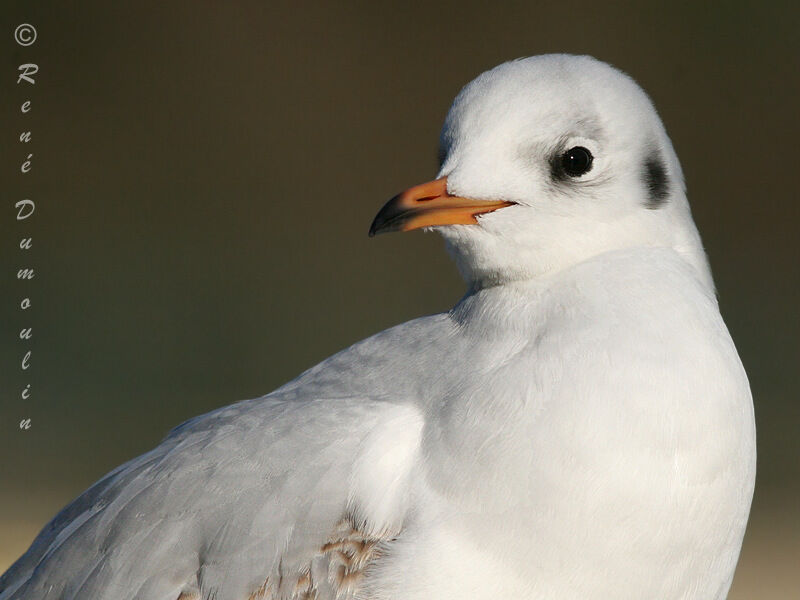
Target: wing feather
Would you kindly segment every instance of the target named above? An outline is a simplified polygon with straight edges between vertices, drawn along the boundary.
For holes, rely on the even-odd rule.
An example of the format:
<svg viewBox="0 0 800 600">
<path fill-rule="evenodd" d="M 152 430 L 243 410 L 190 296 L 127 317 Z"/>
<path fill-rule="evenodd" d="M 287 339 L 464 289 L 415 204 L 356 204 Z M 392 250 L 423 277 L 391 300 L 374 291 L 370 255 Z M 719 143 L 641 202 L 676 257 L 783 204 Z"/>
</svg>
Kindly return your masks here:
<svg viewBox="0 0 800 600">
<path fill-rule="evenodd" d="M 297 597 L 346 593 L 375 552 L 376 544 L 400 528 L 407 505 L 409 477 L 418 448 L 423 419 L 414 407 L 356 398 L 300 400 L 276 396 L 240 403 L 194 419 L 174 429 L 157 448 L 111 472 L 60 512 L 39 535 L 30 548 L 0 580 L 0 600 L 46 600 L 139 598 L 175 600 L 180 596 L 219 599 Z"/>
</svg>

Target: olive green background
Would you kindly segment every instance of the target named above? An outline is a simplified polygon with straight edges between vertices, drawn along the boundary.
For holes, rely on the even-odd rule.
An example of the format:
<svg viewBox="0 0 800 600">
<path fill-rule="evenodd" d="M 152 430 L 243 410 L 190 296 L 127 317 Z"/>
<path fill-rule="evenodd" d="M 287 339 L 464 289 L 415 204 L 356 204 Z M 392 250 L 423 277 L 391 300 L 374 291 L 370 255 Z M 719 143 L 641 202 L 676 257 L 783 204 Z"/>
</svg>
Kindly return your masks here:
<svg viewBox="0 0 800 600">
<path fill-rule="evenodd" d="M 788 598 L 800 588 L 800 412 L 797 395 L 800 360 L 798 201 L 798 13 L 791 3 L 485 3 L 466 1 L 421 6 L 367 2 L 3 2 L 0 12 L 0 178 L 3 194 L 0 240 L 0 324 L 0 572 L 12 562 L 60 507 L 111 468 L 148 449 L 181 420 L 243 398 L 261 396 L 330 354 L 372 333 L 416 316 L 448 309 L 464 290 L 436 235 L 412 234 L 366 238 L 373 213 L 395 192 L 434 176 L 438 130 L 454 94 L 478 73 L 510 58 L 547 52 L 589 53 L 629 72 L 652 95 L 681 158 L 693 211 L 708 250 L 725 316 L 751 379 L 758 423 L 760 472 L 751 523 L 731 598 Z M 27 49 L 12 40 L 17 23 L 34 23 L 39 40 Z M 17 64 L 37 62 L 36 86 L 15 85 Z M 34 198 L 38 211 L 23 224 L 15 223 L 14 201 Z M 23 177 L 18 168 L 29 151 L 34 153 L 32 173 Z M 17 268 L 35 267 L 33 282 L 16 281 Z M 32 368 L 23 374 L 19 364 L 26 348 L 33 349 Z M 17 248 L 21 236 L 33 235 L 34 248 L 26 254 Z M 16 339 L 23 326 L 34 326 L 29 345 Z M 34 139 L 26 146 L 18 142 L 19 132 L 30 129 Z M 27 294 L 34 306 L 24 315 L 17 304 Z M 23 117 L 18 106 L 30 97 L 32 112 Z M 25 384 L 33 386 L 29 401 L 18 397 Z M 31 430 L 18 430 L 22 417 L 32 418 Z"/>
</svg>

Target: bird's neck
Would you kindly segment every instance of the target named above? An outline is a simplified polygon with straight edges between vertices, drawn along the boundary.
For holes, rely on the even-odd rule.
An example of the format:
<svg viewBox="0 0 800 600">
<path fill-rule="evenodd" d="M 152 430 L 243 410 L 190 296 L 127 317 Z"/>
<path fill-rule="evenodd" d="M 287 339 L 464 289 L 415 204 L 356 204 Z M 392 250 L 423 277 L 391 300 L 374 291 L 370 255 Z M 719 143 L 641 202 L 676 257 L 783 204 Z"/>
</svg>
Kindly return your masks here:
<svg viewBox="0 0 800 600">
<path fill-rule="evenodd" d="M 610 305 L 624 301 L 629 292 L 629 281 L 634 277 L 637 281 L 651 277 L 655 282 L 666 275 L 665 271 L 680 268 L 692 276 L 698 288 L 713 298 L 714 287 L 704 254 L 697 256 L 693 253 L 685 254 L 675 248 L 631 248 L 603 253 L 560 270 L 533 277 L 516 279 L 490 285 L 472 285 L 466 294 L 449 313 L 456 323 L 481 335 L 496 337 L 510 336 L 515 332 L 528 336 L 555 303 L 568 310 L 570 304 L 585 296 L 587 287 L 593 290 L 596 296 L 602 294 Z"/>
</svg>

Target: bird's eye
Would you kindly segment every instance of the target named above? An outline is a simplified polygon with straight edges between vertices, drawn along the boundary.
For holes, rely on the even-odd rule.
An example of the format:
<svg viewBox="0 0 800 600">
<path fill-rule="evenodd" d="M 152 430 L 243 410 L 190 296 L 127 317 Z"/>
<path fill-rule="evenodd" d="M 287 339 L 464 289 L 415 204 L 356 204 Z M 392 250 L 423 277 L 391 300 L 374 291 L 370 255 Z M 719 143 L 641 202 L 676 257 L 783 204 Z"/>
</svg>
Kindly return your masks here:
<svg viewBox="0 0 800 600">
<path fill-rule="evenodd" d="M 576 146 L 568 150 L 562 155 L 561 160 L 563 171 L 568 175 L 572 177 L 578 177 L 590 171 L 592 167 L 593 157 L 590 151 L 584 147 L 580 146 Z"/>
</svg>

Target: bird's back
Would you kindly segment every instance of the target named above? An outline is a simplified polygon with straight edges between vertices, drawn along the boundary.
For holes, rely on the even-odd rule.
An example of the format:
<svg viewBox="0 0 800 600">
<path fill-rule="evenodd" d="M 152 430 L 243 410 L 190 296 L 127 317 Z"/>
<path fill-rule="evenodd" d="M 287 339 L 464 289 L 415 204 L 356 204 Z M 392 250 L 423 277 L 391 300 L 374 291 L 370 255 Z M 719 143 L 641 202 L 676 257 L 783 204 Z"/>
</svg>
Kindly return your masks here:
<svg viewBox="0 0 800 600">
<path fill-rule="evenodd" d="M 381 541 L 398 530 L 406 513 L 406 477 L 415 459 L 422 422 L 419 413 L 401 395 L 383 393 L 392 386 L 391 377 L 380 377 L 389 355 L 381 350 L 394 336 L 437 329 L 444 320 L 432 316 L 380 334 L 332 357 L 270 396 L 233 405 L 191 420 L 173 430 L 157 448 L 112 471 L 62 510 L 43 530 L 26 553 L 0 579 L 0 599 L 66 600 L 139 598 L 148 600 L 201 598 L 302 597 L 313 589 L 319 599 L 331 598 L 356 584 L 362 569 Z M 392 357 L 401 362 L 413 356 L 411 347 L 408 354 Z"/>
</svg>

